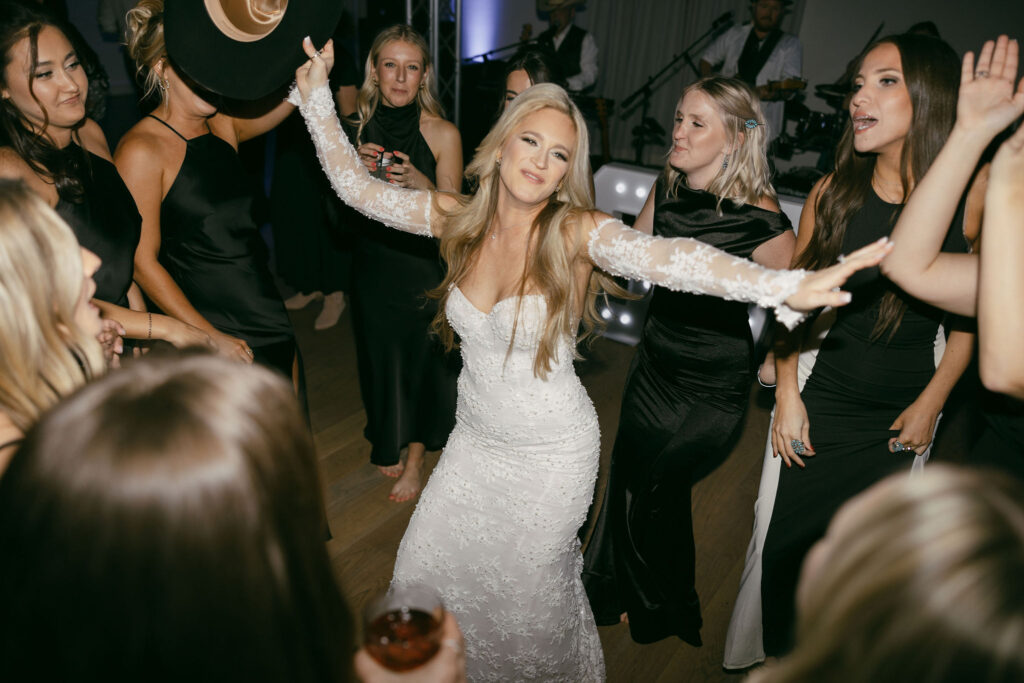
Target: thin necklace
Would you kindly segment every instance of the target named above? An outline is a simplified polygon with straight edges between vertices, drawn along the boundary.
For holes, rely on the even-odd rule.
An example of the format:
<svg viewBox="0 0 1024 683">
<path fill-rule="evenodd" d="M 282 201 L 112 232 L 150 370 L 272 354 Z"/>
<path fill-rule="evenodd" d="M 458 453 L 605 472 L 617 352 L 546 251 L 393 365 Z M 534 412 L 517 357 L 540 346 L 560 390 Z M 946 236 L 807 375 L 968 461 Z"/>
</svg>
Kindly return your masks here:
<svg viewBox="0 0 1024 683">
<path fill-rule="evenodd" d="M 872 180 L 876 188 L 882 196 L 882 199 L 886 202 L 892 204 L 898 204 L 902 203 L 903 197 L 903 192 L 902 183 L 893 183 L 889 181 L 883 181 L 880 177 L 873 173 Z M 890 188 L 899 187 L 897 197 L 894 201 L 886 188 L 887 184 Z"/>
</svg>

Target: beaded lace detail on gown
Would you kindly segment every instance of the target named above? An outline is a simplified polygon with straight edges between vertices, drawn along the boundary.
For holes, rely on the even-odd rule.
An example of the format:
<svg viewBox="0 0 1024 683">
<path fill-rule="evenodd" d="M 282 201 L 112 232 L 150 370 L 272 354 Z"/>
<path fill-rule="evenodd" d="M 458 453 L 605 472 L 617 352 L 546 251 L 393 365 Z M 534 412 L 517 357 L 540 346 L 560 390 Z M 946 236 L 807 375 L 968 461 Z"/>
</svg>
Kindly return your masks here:
<svg viewBox="0 0 1024 683">
<path fill-rule="evenodd" d="M 423 583 L 437 588 L 465 634 L 468 678 L 472 681 L 604 681 L 603 657 L 596 627 L 581 581 L 582 558 L 576 533 L 585 520 L 599 468 L 599 435 L 596 412 L 573 369 L 573 338 L 561 338 L 556 359 L 546 381 L 533 376 L 533 361 L 547 311 L 542 296 L 523 296 L 514 347 L 507 356 L 518 299 L 500 300 L 488 314 L 479 310 L 456 288 L 448 299 L 447 316 L 460 338 L 464 366 L 459 378 L 455 428 L 424 491 L 401 544 L 395 566 L 393 583 Z"/>
<path fill-rule="evenodd" d="M 604 665 L 596 627 L 581 581 L 582 560 L 576 535 L 590 505 L 599 462 L 599 431 L 595 410 L 573 369 L 574 336 L 564 333 L 546 379 L 535 377 L 532 366 L 547 314 L 545 298 L 535 295 L 499 300 L 489 312 L 480 311 L 456 287 L 448 299 L 446 316 L 460 337 L 463 369 L 459 377 L 456 426 L 421 497 L 399 549 L 392 583 L 423 582 L 437 588 L 466 636 L 467 668 L 470 681 L 604 681 Z M 589 235 L 588 254 L 596 265 L 617 275 L 645 279 L 670 288 L 775 306 L 781 318 L 794 325 L 803 317 L 781 304 L 802 280 L 803 272 L 771 271 L 688 238 L 658 239 L 643 235 L 614 220 L 604 220 Z M 300 107 L 329 180 L 343 201 L 387 225 L 424 236 L 431 235 L 432 193 L 397 188 L 372 178 L 364 169 L 340 127 L 327 86 L 316 88 L 305 103 L 294 89 L 289 99 Z M 517 306 L 520 318 L 511 352 L 509 348 Z"/>
</svg>

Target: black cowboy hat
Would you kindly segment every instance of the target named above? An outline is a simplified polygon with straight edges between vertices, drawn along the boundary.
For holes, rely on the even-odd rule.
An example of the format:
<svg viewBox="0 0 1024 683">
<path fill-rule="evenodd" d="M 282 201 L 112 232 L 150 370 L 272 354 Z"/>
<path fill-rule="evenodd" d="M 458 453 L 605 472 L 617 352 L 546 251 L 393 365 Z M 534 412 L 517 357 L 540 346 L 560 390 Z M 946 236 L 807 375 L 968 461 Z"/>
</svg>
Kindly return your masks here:
<svg viewBox="0 0 1024 683">
<path fill-rule="evenodd" d="M 343 4 L 338 0 L 165 0 L 164 35 L 168 54 L 174 65 L 202 87 L 230 98 L 249 100 L 261 98 L 291 80 L 296 68 L 307 59 L 301 47 L 301 40 L 308 34 L 318 48 L 332 36 L 340 18 Z"/>
</svg>

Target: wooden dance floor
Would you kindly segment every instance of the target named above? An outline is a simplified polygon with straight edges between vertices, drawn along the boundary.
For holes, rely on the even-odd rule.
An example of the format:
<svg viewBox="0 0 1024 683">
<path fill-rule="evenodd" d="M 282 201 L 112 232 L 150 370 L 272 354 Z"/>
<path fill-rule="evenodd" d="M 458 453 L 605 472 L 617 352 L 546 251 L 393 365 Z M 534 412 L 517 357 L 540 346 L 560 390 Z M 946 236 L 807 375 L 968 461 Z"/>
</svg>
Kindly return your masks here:
<svg viewBox="0 0 1024 683">
<path fill-rule="evenodd" d="M 387 589 L 397 550 L 415 503 L 396 504 L 387 499 L 394 480 L 383 477 L 369 462 L 369 445 L 362 436 L 365 419 L 359 392 L 349 311 L 344 313 L 339 324 L 328 331 L 313 332 L 313 321 L 319 307 L 315 303 L 305 310 L 291 313 L 305 362 L 311 415 L 333 540 L 327 544 L 334 568 L 355 615 L 370 597 Z M 726 630 L 737 589 L 750 532 L 769 410 L 758 406 L 756 394 L 741 440 L 727 462 L 695 488 L 693 500 L 697 555 L 697 587 L 704 607 L 703 648 L 692 647 L 674 638 L 643 647 L 632 642 L 624 625 L 600 628 L 610 683 L 736 681 L 743 677 L 724 673 L 720 665 Z M 602 468 L 597 490 L 603 490 L 607 464 L 617 424 L 622 389 L 633 348 L 600 338 L 577 368 L 598 410 L 602 433 Z M 435 466 L 439 453 L 427 453 L 428 468 Z"/>
</svg>

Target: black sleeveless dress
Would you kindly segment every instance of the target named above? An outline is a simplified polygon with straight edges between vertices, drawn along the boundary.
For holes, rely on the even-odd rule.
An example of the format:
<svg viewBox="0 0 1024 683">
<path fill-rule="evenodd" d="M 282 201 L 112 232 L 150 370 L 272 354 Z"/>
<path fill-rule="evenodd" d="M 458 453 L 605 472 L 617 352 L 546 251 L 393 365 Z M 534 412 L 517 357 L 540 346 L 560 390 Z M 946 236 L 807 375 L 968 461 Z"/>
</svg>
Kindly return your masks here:
<svg viewBox="0 0 1024 683">
<path fill-rule="evenodd" d="M 910 469 L 914 455 L 890 453 L 887 440 L 899 434 L 888 426 L 919 396 L 935 373 L 934 344 L 944 313 L 904 294 L 874 267 L 854 274 L 843 287 L 853 293 L 852 303 L 837 310 L 836 319 L 822 343 L 801 395 L 808 414 L 810 437 L 817 456 L 804 459 L 805 468 L 781 468 L 778 489 L 762 555 L 762 615 L 765 652 L 772 657 L 784 654 L 792 644 L 795 610 L 795 589 L 804 557 L 816 541 L 823 536 L 833 515 L 843 503 L 894 471 Z M 841 250 L 846 254 L 891 233 L 901 206 L 884 203 L 873 191 L 860 211 L 848 223 Z M 890 291 L 897 293 L 907 308 L 894 334 L 885 331 L 879 339 L 871 340 L 883 298 Z M 967 252 L 967 244 L 962 234 L 963 209 L 957 212 L 942 249 L 946 252 Z"/>
<path fill-rule="evenodd" d="M 424 294 L 440 284 L 444 273 L 436 241 L 398 231 L 368 219 L 357 220 L 358 239 L 354 253 L 351 297 L 361 393 L 368 420 L 364 435 L 372 443 L 371 462 L 382 467 L 399 463 L 399 450 L 411 442 L 423 442 L 429 451 L 442 448 L 455 425 L 456 381 L 459 368 L 458 354 L 445 354 L 438 340 L 427 330 L 437 311 L 437 304 Z M 382 145 L 386 150 L 406 153 L 415 167 L 436 183 L 436 160 L 419 130 L 420 110 L 415 102 L 402 108 L 379 106 L 363 130 L 361 140 Z"/>
<path fill-rule="evenodd" d="M 135 253 L 141 234 L 141 218 L 134 200 L 114 165 L 109 161 L 88 152 L 73 143 L 61 150 L 61 154 L 72 157 L 71 163 L 79 168 L 78 176 L 83 188 L 82 198 L 73 200 L 63 197 L 58 200 L 55 210 L 71 227 L 80 245 L 96 254 L 103 262 L 94 277 L 97 287 L 95 299 L 124 307 L 128 306 L 127 294 L 133 279 Z"/>
<path fill-rule="evenodd" d="M 253 195 L 237 152 L 229 143 L 210 132 L 188 140 L 159 118 L 152 117 L 170 129 L 186 142 L 186 152 L 179 171 L 161 205 L 161 242 L 159 260 L 196 310 L 219 331 L 245 340 L 253 350 L 256 362 L 277 369 L 290 379 L 296 348 L 292 327 L 268 266 L 268 251 L 252 215 Z"/>
<path fill-rule="evenodd" d="M 753 346 L 746 304 L 655 287 L 643 333 L 626 382 L 619 427 L 612 455 L 610 477 L 595 530 L 586 552 L 583 580 L 598 625 L 619 624 L 620 614 L 628 611 L 631 635 L 636 642 L 649 643 L 673 635 L 700 646 L 700 605 L 694 586 L 694 554 L 690 486 L 726 459 L 745 415 L 754 371 Z M 663 179 L 655 185 L 656 197 L 653 232 L 657 236 L 694 238 L 737 256 L 749 258 L 758 246 L 792 228 L 786 215 L 723 200 L 718 216 L 715 195 L 682 187 L 677 198 L 668 198 Z"/>
</svg>

